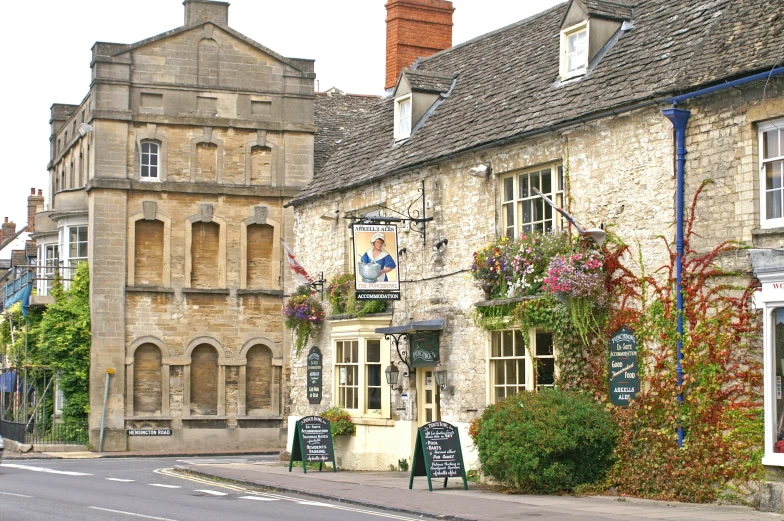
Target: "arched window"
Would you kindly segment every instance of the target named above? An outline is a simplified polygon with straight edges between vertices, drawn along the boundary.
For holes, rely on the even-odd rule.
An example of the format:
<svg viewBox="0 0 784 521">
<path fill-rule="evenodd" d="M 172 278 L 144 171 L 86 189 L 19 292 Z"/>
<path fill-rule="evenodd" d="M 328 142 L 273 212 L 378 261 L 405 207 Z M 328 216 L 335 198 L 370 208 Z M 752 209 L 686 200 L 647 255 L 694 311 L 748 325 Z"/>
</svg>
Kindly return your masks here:
<svg viewBox="0 0 784 521">
<path fill-rule="evenodd" d="M 159 181 L 159 169 L 160 147 L 158 143 L 154 141 L 143 141 L 141 144 L 140 167 L 140 179 L 146 181 Z"/>
<path fill-rule="evenodd" d="M 133 407 L 134 415 L 160 415 L 162 410 L 162 357 L 160 349 L 154 344 L 147 343 L 138 347 L 134 354 L 133 387 Z"/>
<path fill-rule="evenodd" d="M 246 404 L 247 415 L 279 414 L 279 403 L 280 367 L 272 366 L 273 354 L 269 347 L 262 345 L 257 345 L 249 349 L 247 357 L 246 379 L 247 383 Z"/>
<path fill-rule="evenodd" d="M 208 344 L 201 344 L 193 350 L 191 355 L 190 396 L 191 413 L 195 415 L 218 415 L 218 352 L 214 347 Z"/>
</svg>

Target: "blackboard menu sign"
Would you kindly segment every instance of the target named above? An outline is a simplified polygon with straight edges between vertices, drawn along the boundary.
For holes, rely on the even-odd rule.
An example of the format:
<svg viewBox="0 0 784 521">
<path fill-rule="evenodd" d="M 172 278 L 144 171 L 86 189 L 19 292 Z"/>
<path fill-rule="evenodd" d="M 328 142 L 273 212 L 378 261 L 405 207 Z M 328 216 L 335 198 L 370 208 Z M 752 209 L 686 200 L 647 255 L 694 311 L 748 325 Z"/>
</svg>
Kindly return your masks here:
<svg viewBox="0 0 784 521">
<path fill-rule="evenodd" d="M 609 372 L 609 397 L 612 404 L 623 407 L 627 406 L 640 390 L 638 366 L 638 344 L 633 331 L 626 327 L 621 327 L 613 336 L 610 341 Z"/>
<path fill-rule="evenodd" d="M 427 476 L 429 490 L 432 491 L 432 478 L 444 478 L 444 487 L 446 487 L 449 477 L 462 478 L 466 491 L 468 487 L 458 429 L 449 423 L 437 421 L 426 424 L 418 429 L 410 480 L 409 489 L 413 487 L 414 476 Z"/>
<path fill-rule="evenodd" d="M 296 422 L 291 452 L 289 469 L 290 473 L 294 461 L 302 461 L 303 469 L 307 474 L 307 464 L 313 462 L 319 462 L 319 471 L 321 471 L 324 462 L 332 461 L 333 471 L 336 472 L 332 435 L 329 421 L 316 415 L 303 418 Z"/>
<path fill-rule="evenodd" d="M 310 404 L 320 404 L 322 400 L 322 354 L 319 348 L 314 346 L 309 351 L 307 358 L 307 397 Z"/>
<path fill-rule="evenodd" d="M 439 361 L 439 345 L 440 331 L 432 332 L 420 332 L 410 335 L 411 349 L 411 367 L 432 367 L 437 365 Z"/>
</svg>

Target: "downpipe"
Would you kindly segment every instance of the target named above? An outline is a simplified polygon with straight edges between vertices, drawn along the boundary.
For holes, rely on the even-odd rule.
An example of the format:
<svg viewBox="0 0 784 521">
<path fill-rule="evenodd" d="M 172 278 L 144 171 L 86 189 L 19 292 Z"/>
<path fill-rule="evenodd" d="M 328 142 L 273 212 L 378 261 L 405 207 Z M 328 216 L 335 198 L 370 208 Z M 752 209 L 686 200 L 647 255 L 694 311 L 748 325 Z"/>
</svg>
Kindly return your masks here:
<svg viewBox="0 0 784 521">
<path fill-rule="evenodd" d="M 103 453 L 103 447 L 105 427 L 106 409 L 107 404 L 109 395 L 110 383 L 111 376 L 115 373 L 114 368 L 107 368 L 105 391 L 102 412 L 100 432 L 99 448 L 98 451 Z"/>
</svg>

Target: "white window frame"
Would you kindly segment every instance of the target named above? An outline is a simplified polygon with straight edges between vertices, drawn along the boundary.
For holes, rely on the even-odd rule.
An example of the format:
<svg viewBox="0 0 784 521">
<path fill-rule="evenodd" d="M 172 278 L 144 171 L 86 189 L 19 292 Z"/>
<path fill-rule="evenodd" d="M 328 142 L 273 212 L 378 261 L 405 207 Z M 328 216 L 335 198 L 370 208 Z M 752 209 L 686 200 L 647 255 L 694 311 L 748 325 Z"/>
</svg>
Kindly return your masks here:
<svg viewBox="0 0 784 521">
<path fill-rule="evenodd" d="M 408 94 L 395 99 L 394 110 L 394 136 L 396 141 L 406 139 L 410 137 L 413 125 L 412 116 L 412 112 L 413 104 L 412 95 Z M 407 125 L 405 123 L 405 119 L 403 119 L 406 115 L 404 106 L 407 106 Z"/>
<path fill-rule="evenodd" d="M 555 162 L 511 173 L 500 176 L 500 230 L 503 235 L 511 238 L 516 237 L 525 232 L 553 230 L 554 231 L 562 230 L 565 225 L 563 217 L 532 191 L 531 187 L 535 186 L 561 208 L 565 207 L 565 186 L 566 182 L 563 167 L 560 162 Z M 550 171 L 550 190 L 543 190 L 542 172 Z M 510 178 L 511 180 L 511 198 L 509 191 Z M 527 208 L 529 219 L 525 220 Z M 534 182 L 538 178 L 538 185 Z M 524 182 L 525 186 L 521 187 Z"/>
<path fill-rule="evenodd" d="M 759 124 L 758 127 L 758 142 L 760 191 L 759 195 L 760 201 L 760 228 L 765 229 L 784 227 L 784 202 L 782 202 L 782 217 L 767 219 L 767 196 L 768 192 L 766 182 L 766 164 L 778 164 L 783 171 L 784 176 L 784 119 L 780 119 Z M 768 158 L 764 158 L 764 147 L 765 133 L 770 132 L 779 132 L 779 148 L 778 155 Z M 782 187 L 776 189 L 784 196 L 784 177 L 782 177 Z"/>
<path fill-rule="evenodd" d="M 561 78 L 564 80 L 584 75 L 587 71 L 589 62 L 589 34 L 589 21 L 585 21 L 565 29 L 561 31 L 560 60 L 560 70 Z M 569 37 L 577 34 L 585 31 L 585 62 L 583 67 L 569 71 L 569 59 L 570 55 L 568 47 L 568 41 Z"/>
<path fill-rule="evenodd" d="M 332 325 L 332 343 L 333 387 L 334 405 L 343 407 L 352 417 L 374 419 L 391 419 L 391 392 L 390 387 L 386 382 L 384 371 L 390 363 L 390 344 L 383 336 L 373 333 L 376 327 L 388 327 L 389 319 L 385 319 L 385 324 L 379 319 L 358 318 L 342 321 L 335 321 Z M 340 391 L 341 387 L 341 367 L 348 368 L 356 367 L 356 373 L 357 379 L 354 386 L 357 390 L 357 408 L 346 406 L 351 404 L 341 403 Z M 379 388 L 377 385 L 369 386 L 368 369 L 372 364 L 380 367 L 380 391 L 381 400 L 379 409 L 370 409 L 368 392 L 369 388 Z M 337 360 L 338 342 L 357 342 L 357 360 L 347 363 Z M 368 362 L 368 346 L 369 342 L 379 342 L 379 362 Z"/>
<path fill-rule="evenodd" d="M 140 181 L 151 182 L 160 182 L 161 172 L 161 145 L 158 141 L 150 140 L 144 140 L 140 142 L 139 157 L 139 163 L 140 167 L 139 174 Z M 145 144 L 151 147 L 149 152 L 145 153 L 144 150 Z M 150 169 L 155 167 L 155 176 L 150 175 Z M 148 176 L 144 175 L 145 168 L 147 168 Z M 152 152 L 152 146 L 155 146 L 155 153 Z M 155 160 L 154 165 L 152 161 L 153 157 Z M 145 158 L 148 161 L 145 163 Z"/>
<path fill-rule="evenodd" d="M 65 233 L 65 239 L 67 242 L 66 249 L 68 262 L 68 266 L 74 269 L 79 262 L 88 260 L 87 250 L 89 241 L 89 229 L 87 224 L 80 224 L 78 225 L 71 225 L 66 228 Z M 85 256 L 78 256 L 79 245 L 84 244 L 85 252 Z M 85 236 L 84 240 L 79 240 L 79 228 L 84 228 L 85 232 Z M 71 240 L 71 231 L 76 228 L 77 240 L 73 242 Z M 77 256 L 71 256 L 71 248 L 75 244 Z M 75 270 L 71 269 L 66 278 L 71 279 Z"/>
<path fill-rule="evenodd" d="M 496 389 L 500 387 L 505 388 L 505 397 L 524 391 L 531 392 L 544 387 L 552 388 L 554 384 L 538 384 L 534 368 L 538 360 L 553 359 L 554 373 L 554 381 L 558 381 L 559 369 L 557 362 L 558 351 L 556 345 L 552 343 L 552 354 L 537 354 L 537 335 L 550 335 L 552 340 L 552 333 L 539 329 L 532 328 L 527 332 L 527 344 L 519 345 L 524 339 L 524 334 L 518 329 L 513 329 L 494 331 L 490 333 L 490 341 L 488 345 L 486 375 L 487 373 L 487 403 L 497 403 Z M 505 334 L 509 334 L 512 342 L 511 356 L 504 356 L 504 348 L 502 344 Z M 498 383 L 496 367 L 498 363 L 503 363 L 505 368 L 504 383 Z M 515 381 L 509 384 L 510 377 L 508 361 L 514 361 Z M 495 337 L 498 338 L 499 351 L 498 356 L 494 356 Z M 524 363 L 523 375 L 518 363 L 521 359 Z M 509 392 L 510 387 L 513 392 Z"/>
</svg>

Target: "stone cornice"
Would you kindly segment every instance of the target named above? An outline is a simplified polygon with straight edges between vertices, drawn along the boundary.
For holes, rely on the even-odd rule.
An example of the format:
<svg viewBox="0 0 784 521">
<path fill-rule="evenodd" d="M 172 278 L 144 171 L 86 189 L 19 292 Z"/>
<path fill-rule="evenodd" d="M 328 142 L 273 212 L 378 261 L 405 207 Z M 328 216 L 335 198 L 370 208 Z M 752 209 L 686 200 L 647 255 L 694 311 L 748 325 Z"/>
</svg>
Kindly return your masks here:
<svg viewBox="0 0 784 521">
<path fill-rule="evenodd" d="M 262 186 L 224 185 L 201 183 L 190 183 L 164 182 L 154 183 L 125 179 L 94 178 L 89 181 L 86 187 L 87 192 L 97 189 L 130 190 L 139 191 L 215 195 L 228 195 L 281 198 L 289 199 L 301 191 L 301 187 L 277 188 Z"/>
</svg>

